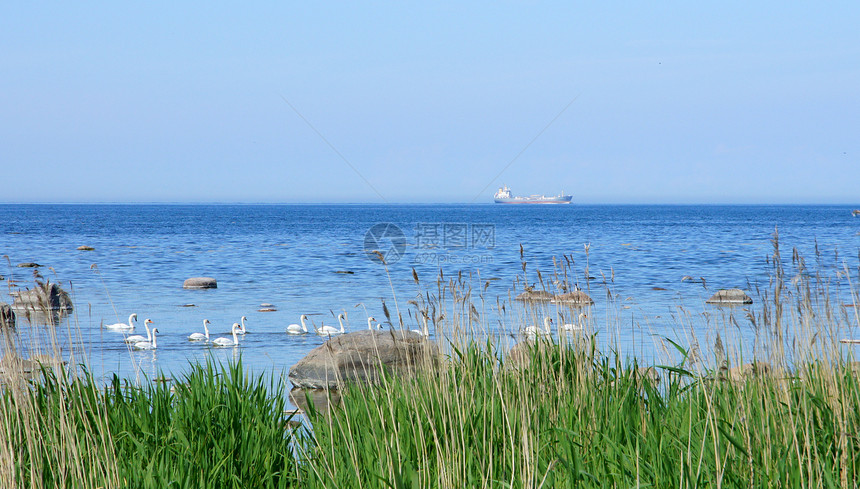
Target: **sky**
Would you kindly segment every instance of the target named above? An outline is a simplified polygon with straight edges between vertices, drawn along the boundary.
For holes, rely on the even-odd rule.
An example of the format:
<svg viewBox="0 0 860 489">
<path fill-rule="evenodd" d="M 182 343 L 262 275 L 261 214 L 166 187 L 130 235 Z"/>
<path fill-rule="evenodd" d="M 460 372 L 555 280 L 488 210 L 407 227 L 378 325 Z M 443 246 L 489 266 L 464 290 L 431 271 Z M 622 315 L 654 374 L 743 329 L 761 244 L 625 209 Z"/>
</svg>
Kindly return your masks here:
<svg viewBox="0 0 860 489">
<path fill-rule="evenodd" d="M 3 186 L 0 202 L 90 202 L 405 203 L 490 202 L 497 187 L 507 183 L 516 195 L 569 193 L 576 203 L 860 204 L 860 2 L 545 2 L 523 1 L 453 2 L 8 2 L 0 8 L 0 157 Z"/>
</svg>

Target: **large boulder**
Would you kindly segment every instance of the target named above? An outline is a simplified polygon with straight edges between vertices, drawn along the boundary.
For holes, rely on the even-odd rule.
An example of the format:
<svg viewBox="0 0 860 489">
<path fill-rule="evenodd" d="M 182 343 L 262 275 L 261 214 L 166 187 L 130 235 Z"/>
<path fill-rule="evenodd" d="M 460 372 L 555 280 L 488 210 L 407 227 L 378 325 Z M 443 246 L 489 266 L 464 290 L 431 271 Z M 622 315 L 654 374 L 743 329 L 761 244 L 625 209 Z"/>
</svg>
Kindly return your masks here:
<svg viewBox="0 0 860 489">
<path fill-rule="evenodd" d="M 200 289 L 217 288 L 217 282 L 215 278 L 207 277 L 193 277 L 185 280 L 182 288 L 189 289 Z"/>
<path fill-rule="evenodd" d="M 589 305 L 594 304 L 594 301 L 584 292 L 580 290 L 576 290 L 571 292 L 557 295 L 552 299 L 552 303 L 567 304 L 576 306 Z"/>
<path fill-rule="evenodd" d="M 289 380 L 297 387 L 315 389 L 336 388 L 350 382 L 376 382 L 381 376 L 381 372 L 385 370 L 400 374 L 408 374 L 423 366 L 434 366 L 439 362 L 440 352 L 438 346 L 419 334 L 407 331 L 395 331 L 364 330 L 337 336 L 311 351 L 289 370 Z"/>
<path fill-rule="evenodd" d="M 302 412 L 309 412 L 311 404 L 318 413 L 327 414 L 330 410 L 330 408 L 339 406 L 341 402 L 341 397 L 339 392 L 335 389 L 308 389 L 299 387 L 295 387 L 290 391 L 289 396 L 291 402 Z"/>
<path fill-rule="evenodd" d="M 14 327 L 16 323 L 16 317 L 14 312 L 9 304 L 0 302 L 0 327 Z"/>
<path fill-rule="evenodd" d="M 73 304 L 68 293 L 60 288 L 56 283 L 47 282 L 43 284 L 39 283 L 34 288 L 10 293 L 14 299 L 12 307 L 18 310 L 44 312 L 50 311 L 71 312 L 73 309 Z"/>
<path fill-rule="evenodd" d="M 741 382 L 758 377 L 766 376 L 772 373 L 773 369 L 769 363 L 761 361 L 755 361 L 750 363 L 746 363 L 732 368 L 725 366 L 721 367 L 718 372 L 718 378 L 721 380 L 727 380 L 733 382 Z"/>
<path fill-rule="evenodd" d="M 727 305 L 738 304 L 751 304 L 754 302 L 743 290 L 735 288 L 731 289 L 719 290 L 710 298 L 705 303 L 718 305 L 723 304 Z"/>
</svg>

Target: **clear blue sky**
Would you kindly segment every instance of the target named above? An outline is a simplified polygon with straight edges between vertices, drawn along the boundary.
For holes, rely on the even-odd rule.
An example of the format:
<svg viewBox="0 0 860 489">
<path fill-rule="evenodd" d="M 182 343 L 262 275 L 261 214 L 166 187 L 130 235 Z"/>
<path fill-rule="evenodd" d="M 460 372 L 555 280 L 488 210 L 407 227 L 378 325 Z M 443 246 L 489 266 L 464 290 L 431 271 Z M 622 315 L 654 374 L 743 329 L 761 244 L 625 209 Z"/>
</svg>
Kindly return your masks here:
<svg viewBox="0 0 860 489">
<path fill-rule="evenodd" d="M 273 3 L 172 2 L 7 2 L 0 10 L 0 159 L 4 202 L 486 202 L 503 182 L 519 194 L 568 192 L 580 203 L 860 203 L 860 2 L 487 2 L 419 2 L 277 2 Z"/>
</svg>

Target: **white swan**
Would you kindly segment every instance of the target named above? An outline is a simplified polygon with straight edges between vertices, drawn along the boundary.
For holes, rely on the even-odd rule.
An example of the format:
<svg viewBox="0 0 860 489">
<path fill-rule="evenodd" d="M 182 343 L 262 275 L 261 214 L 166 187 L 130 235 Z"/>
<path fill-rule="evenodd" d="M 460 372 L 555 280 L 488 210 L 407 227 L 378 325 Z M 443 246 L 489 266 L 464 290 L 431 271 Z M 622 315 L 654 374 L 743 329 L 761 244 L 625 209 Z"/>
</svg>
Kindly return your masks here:
<svg viewBox="0 0 860 489">
<path fill-rule="evenodd" d="M 240 327 L 241 327 L 239 323 L 234 323 L 231 329 L 232 334 L 233 338 L 232 341 L 227 338 L 222 337 L 216 339 L 212 341 L 212 345 L 218 347 L 236 346 L 239 344 L 237 335 Z"/>
<path fill-rule="evenodd" d="M 114 330 L 131 330 L 135 327 L 133 322 L 137 320 L 137 313 L 133 313 L 129 316 L 128 323 L 117 323 L 103 326 L 105 329 Z"/>
<path fill-rule="evenodd" d="M 374 328 L 373 324 L 372 326 L 372 321 L 376 321 L 374 317 L 368 317 L 367 321 L 369 330 L 379 329 L 383 329 L 382 328 L 381 324 L 377 323 L 376 327 Z"/>
<path fill-rule="evenodd" d="M 158 328 L 153 328 L 151 332 L 152 333 L 152 337 L 151 341 L 147 341 L 136 343 L 133 346 L 134 349 L 141 350 L 153 350 L 157 348 L 156 337 L 157 332 L 158 334 Z"/>
<path fill-rule="evenodd" d="M 153 321 L 151 319 L 147 319 L 143 322 L 147 332 L 146 338 L 141 335 L 132 335 L 125 338 L 124 341 L 127 343 L 131 343 L 148 342 L 152 341 L 152 335 L 148 324 L 153 324 Z"/>
<path fill-rule="evenodd" d="M 203 325 L 205 333 L 199 333 L 195 332 L 188 336 L 189 341 L 209 341 L 209 334 L 208 325 L 211 322 L 207 319 L 203 319 Z"/>
<path fill-rule="evenodd" d="M 242 316 L 241 319 L 241 324 L 240 328 L 236 331 L 236 334 L 242 335 L 246 334 L 246 330 L 245 326 L 246 316 Z"/>
<path fill-rule="evenodd" d="M 587 318 L 587 314 L 580 312 L 577 324 L 572 324 L 568 323 L 562 325 L 561 330 L 566 333 L 571 333 L 584 330 L 583 319 Z"/>
<path fill-rule="evenodd" d="M 552 319 L 548 317 L 544 317 L 544 329 L 540 329 L 537 325 L 530 325 L 522 330 L 523 335 L 532 338 L 536 337 L 540 335 L 551 335 L 551 327 Z"/>
<path fill-rule="evenodd" d="M 291 324 L 287 326 L 286 331 L 289 334 L 306 334 L 308 331 L 306 327 L 305 320 L 307 320 L 307 316 L 303 314 L 300 317 L 300 321 L 301 325 L 297 324 Z"/>
<path fill-rule="evenodd" d="M 345 333 L 345 329 L 343 323 L 343 314 L 339 314 L 337 317 L 340 324 L 340 329 L 335 328 L 332 326 L 321 325 L 321 327 L 316 330 L 317 334 L 321 336 L 330 336 Z"/>
<path fill-rule="evenodd" d="M 427 316 L 426 314 L 422 312 L 423 327 L 422 329 L 418 329 L 410 330 L 414 333 L 416 333 L 424 337 L 429 337 L 428 320 Z"/>
</svg>

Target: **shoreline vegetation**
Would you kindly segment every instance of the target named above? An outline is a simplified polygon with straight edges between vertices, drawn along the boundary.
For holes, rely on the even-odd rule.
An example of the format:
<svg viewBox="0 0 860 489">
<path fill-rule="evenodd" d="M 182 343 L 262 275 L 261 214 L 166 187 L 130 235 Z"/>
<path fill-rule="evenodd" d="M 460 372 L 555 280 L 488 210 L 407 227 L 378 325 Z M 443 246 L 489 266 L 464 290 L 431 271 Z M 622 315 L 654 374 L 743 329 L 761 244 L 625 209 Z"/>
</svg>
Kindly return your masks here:
<svg viewBox="0 0 860 489">
<path fill-rule="evenodd" d="M 311 402 L 302 414 L 288 409 L 287 373 L 250 374 L 241 362 L 195 364 L 169 382 L 139 382 L 113 377 L 107 384 L 95 380 L 85 367 L 44 361 L 33 371 L 35 351 L 15 353 L 25 325 L 3 329 L 3 376 L 0 391 L 0 486 L 12 488 L 317 487 L 335 488 L 476 487 L 857 487 L 860 483 L 860 363 L 854 362 L 853 346 L 840 343 L 860 326 L 855 271 L 832 264 L 811 269 L 795 251 L 786 264 L 775 235 L 769 286 L 754 291 L 755 304 L 678 313 L 678 338 L 654 338 L 662 359 L 647 364 L 619 355 L 616 340 L 628 323 L 622 323 L 621 300 L 612 292 L 612 280 L 604 280 L 606 294 L 594 302 L 607 308 L 609 345 L 602 345 L 589 318 L 591 303 L 555 304 L 486 298 L 480 277 L 440 277 L 426 288 L 415 273 L 416 294 L 400 305 L 395 296 L 390 321 L 404 329 L 429 316 L 442 357 L 418 359 L 406 374 L 389 372 L 369 384 L 347 383 L 336 393 L 340 401 L 323 410 Z M 521 287 L 566 293 L 577 291 L 575 276 L 588 277 L 588 264 L 577 275 L 566 258 L 550 278 L 530 269 L 523 258 Z M 584 320 L 582 330 L 523 339 L 519 331 L 528 325 L 540 325 L 545 316 Z M 708 338 L 694 338 L 690 325 L 700 320 Z M 491 308 L 502 318 L 492 329 L 483 319 Z M 511 336 L 521 340 L 510 349 Z M 853 304 L 842 303 L 849 293 Z"/>
</svg>

